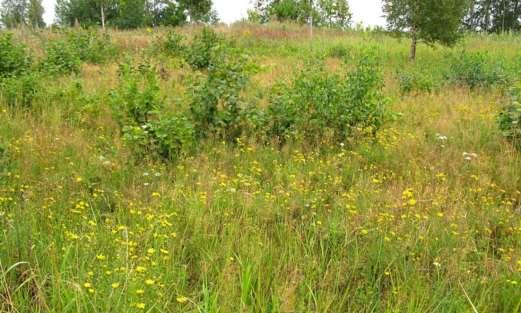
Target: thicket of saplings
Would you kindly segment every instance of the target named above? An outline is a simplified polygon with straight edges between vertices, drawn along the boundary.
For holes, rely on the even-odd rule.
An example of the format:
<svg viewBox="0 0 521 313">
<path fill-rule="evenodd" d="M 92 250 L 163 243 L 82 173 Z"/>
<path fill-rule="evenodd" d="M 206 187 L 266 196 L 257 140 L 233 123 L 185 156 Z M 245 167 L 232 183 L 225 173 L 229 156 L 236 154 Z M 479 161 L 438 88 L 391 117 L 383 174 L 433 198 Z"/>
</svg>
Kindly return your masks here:
<svg viewBox="0 0 521 313">
<path fill-rule="evenodd" d="M 234 42 L 205 27 L 190 40 L 173 30 L 155 43 L 139 61 L 129 56 L 119 66 L 119 85 L 108 96 L 112 114 L 128 147 L 137 159 L 146 158 L 171 161 L 196 153 L 201 143 L 210 138 L 232 142 L 245 137 L 269 144 L 282 145 L 288 141 L 312 144 L 334 141 L 347 143 L 374 136 L 385 122 L 394 116 L 388 109 L 389 99 L 383 93 L 384 83 L 381 66 L 382 59 L 374 49 L 366 48 L 355 52 L 353 47 L 336 46 L 324 55 L 312 57 L 323 61 L 308 61 L 294 77 L 278 83 L 272 88 L 253 94 L 246 92 L 251 85 L 251 77 L 259 70 L 255 60 Z M 78 107 L 96 109 L 98 97 L 85 95 L 79 83 L 70 89 L 52 92 L 42 88 L 45 80 L 61 75 L 74 75 L 79 73 L 83 62 L 99 64 L 113 60 L 120 53 L 108 35 L 90 31 L 65 31 L 59 39 L 51 40 L 45 45 L 45 55 L 39 59 L 34 58 L 23 44 L 15 42 L 11 33 L 0 34 L 0 98 L 5 104 L 29 111 L 34 103 L 58 101 L 68 95 L 76 100 Z M 521 86 L 510 88 L 514 83 L 517 68 L 513 68 L 487 54 L 461 51 L 456 51 L 447 57 L 448 65 L 438 70 L 420 65 L 396 73 L 402 94 L 418 92 L 435 92 L 447 84 L 457 84 L 475 88 L 501 87 L 512 95 L 498 119 L 498 124 L 505 137 L 519 148 L 521 140 Z M 193 75 L 177 83 L 184 85 L 186 92 L 183 103 L 167 103 L 160 89 L 161 71 L 153 60 L 157 54 L 178 59 L 193 70 Z M 326 69 L 324 60 L 326 56 L 343 59 L 344 65 L 341 71 L 333 72 Z"/>
</svg>

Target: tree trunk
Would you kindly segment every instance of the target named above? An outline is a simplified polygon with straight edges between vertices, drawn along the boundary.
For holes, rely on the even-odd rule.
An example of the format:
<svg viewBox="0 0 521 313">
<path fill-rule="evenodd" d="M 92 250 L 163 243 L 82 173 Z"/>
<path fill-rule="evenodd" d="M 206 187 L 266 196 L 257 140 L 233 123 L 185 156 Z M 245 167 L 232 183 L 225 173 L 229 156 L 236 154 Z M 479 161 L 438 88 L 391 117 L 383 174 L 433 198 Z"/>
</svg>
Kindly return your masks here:
<svg viewBox="0 0 521 313">
<path fill-rule="evenodd" d="M 412 33 L 412 39 L 410 53 L 410 60 L 413 61 L 414 61 L 416 57 L 417 43 L 417 35 L 415 30 L 413 30 Z"/>
<path fill-rule="evenodd" d="M 313 16 L 311 16 L 310 19 L 309 28 L 310 36 L 312 39 L 313 35 Z"/>
<path fill-rule="evenodd" d="M 105 18 L 103 5 L 101 5 L 101 18 L 102 30 L 105 30 Z"/>
</svg>

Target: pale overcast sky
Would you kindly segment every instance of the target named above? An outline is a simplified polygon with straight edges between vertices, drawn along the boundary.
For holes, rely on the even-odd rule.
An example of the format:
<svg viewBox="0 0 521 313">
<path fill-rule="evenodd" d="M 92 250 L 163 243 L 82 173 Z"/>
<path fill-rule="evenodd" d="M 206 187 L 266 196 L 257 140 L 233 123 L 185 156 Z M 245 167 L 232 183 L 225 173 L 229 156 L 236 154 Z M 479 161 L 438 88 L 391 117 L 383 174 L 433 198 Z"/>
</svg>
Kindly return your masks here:
<svg viewBox="0 0 521 313">
<path fill-rule="evenodd" d="M 349 0 L 349 1 L 353 15 L 353 21 L 356 23 L 361 22 L 365 25 L 385 25 L 385 21 L 382 17 L 381 4 L 381 0 Z M 246 17 L 248 8 L 250 8 L 252 0 L 214 0 L 214 5 L 222 22 L 230 23 Z M 54 10 L 56 0 L 43 0 L 43 4 L 45 9 L 44 20 L 49 24 L 53 22 L 55 17 Z"/>
</svg>

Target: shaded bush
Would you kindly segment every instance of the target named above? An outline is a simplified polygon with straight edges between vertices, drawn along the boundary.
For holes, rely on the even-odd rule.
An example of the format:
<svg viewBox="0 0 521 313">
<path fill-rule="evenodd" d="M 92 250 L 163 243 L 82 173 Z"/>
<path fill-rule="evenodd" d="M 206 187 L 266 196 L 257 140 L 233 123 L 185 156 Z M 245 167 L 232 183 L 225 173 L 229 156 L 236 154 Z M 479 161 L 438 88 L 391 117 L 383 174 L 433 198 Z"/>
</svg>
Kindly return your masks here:
<svg viewBox="0 0 521 313">
<path fill-rule="evenodd" d="M 0 33 L 0 78 L 20 75 L 26 72 L 30 69 L 31 63 L 31 59 L 29 55 L 25 46 L 14 42 L 13 37 L 11 33 Z"/>
<path fill-rule="evenodd" d="M 43 71 L 56 75 L 61 74 L 72 74 L 70 73 L 78 74 L 81 69 L 81 61 L 79 53 L 75 47 L 65 40 L 57 40 L 49 43 L 46 47 L 46 57 L 42 64 Z"/>
<path fill-rule="evenodd" d="M 471 88 L 497 86 L 504 85 L 509 81 L 506 69 L 502 63 L 492 59 L 487 53 L 480 53 L 462 52 L 459 56 L 455 57 L 452 62 L 450 72 L 450 77 L 453 82 L 469 86 Z"/>
<path fill-rule="evenodd" d="M 9 170 L 9 169 L 12 165 L 12 161 L 10 157 L 8 147 L 4 142 L 0 141 L 0 184 L 2 184 L 8 177 L 9 176 L 4 173 Z"/>
<path fill-rule="evenodd" d="M 155 69 L 149 62 L 145 62 L 135 67 L 130 60 L 120 64 L 119 73 L 119 87 L 111 92 L 111 105 L 117 120 L 120 125 L 127 125 L 140 126 L 150 121 L 150 116 L 162 107 L 162 100 L 159 94 L 159 86 Z"/>
<path fill-rule="evenodd" d="M 198 137 L 204 137 L 210 134 L 216 135 L 221 138 L 232 140 L 238 137 L 242 133 L 241 119 L 242 113 L 246 105 L 246 102 L 243 95 L 241 94 L 255 69 L 248 57 L 239 50 L 228 47 L 222 46 L 213 51 L 216 59 L 208 69 L 207 77 L 197 82 L 192 88 L 192 102 L 190 108 Z"/>
<path fill-rule="evenodd" d="M 169 31 L 164 39 L 160 44 L 160 51 L 168 55 L 175 56 L 184 56 L 187 48 L 183 41 L 185 40 L 184 36 L 174 31 Z"/>
<path fill-rule="evenodd" d="M 511 99 L 510 103 L 506 106 L 500 114 L 498 119 L 499 127 L 503 135 L 506 138 L 513 143 L 513 144 L 517 149 L 521 149 L 521 85 L 512 91 Z"/>
<path fill-rule="evenodd" d="M 183 116 L 164 116 L 163 107 L 163 100 L 160 96 L 156 70 L 154 66 L 147 62 L 135 66 L 128 60 L 120 66 L 120 80 L 118 88 L 111 93 L 111 103 L 114 115 L 121 128 L 125 143 L 133 153 L 135 157 L 142 158 L 148 157 L 170 161 L 175 161 L 180 157 L 191 152 L 195 146 L 195 130 L 189 119 Z"/>
<path fill-rule="evenodd" d="M 175 161 L 179 158 L 192 152 L 195 147 L 195 135 L 193 126 L 189 120 L 184 117 L 173 117 L 161 118 L 161 119 L 144 124 L 140 126 L 127 126 L 123 127 L 123 137 L 126 143 L 137 157 L 143 158 L 147 157 L 157 158 L 170 161 Z"/>
<path fill-rule="evenodd" d="M 400 91 L 402 95 L 415 92 L 432 92 L 440 88 L 441 83 L 438 81 L 431 75 L 417 71 L 410 71 L 408 72 L 401 72 L 397 73 L 400 86 Z"/>
<path fill-rule="evenodd" d="M 330 57 L 342 59 L 346 58 L 351 56 L 351 52 L 349 48 L 347 46 L 341 45 L 336 45 L 331 47 L 330 47 L 328 51 L 327 52 L 327 56 Z"/>
<path fill-rule="evenodd" d="M 17 107 L 30 107 L 41 87 L 39 76 L 33 73 L 28 73 L 17 77 L 8 77 L 0 79 L 0 97 L 4 103 L 10 106 Z"/>
<path fill-rule="evenodd" d="M 215 55 L 214 50 L 223 42 L 223 38 L 222 38 L 214 31 L 210 28 L 204 27 L 201 32 L 196 35 L 191 43 L 188 47 L 186 51 L 186 61 L 193 69 L 200 70 L 209 68 Z"/>
<path fill-rule="evenodd" d="M 346 75 L 340 75 L 328 73 L 321 64 L 308 65 L 290 84 L 283 83 L 276 87 L 268 110 L 269 122 L 268 135 L 283 141 L 288 138 L 301 138 L 307 141 L 316 142 L 331 139 L 341 141 L 352 135 L 355 129 L 375 135 L 385 120 L 387 99 L 382 94 L 383 81 L 373 57 L 363 57 L 359 62 L 356 69 Z"/>
<path fill-rule="evenodd" d="M 117 55 L 117 49 L 111 41 L 110 36 L 106 33 L 100 34 L 94 31 L 84 31 L 76 30 L 67 33 L 66 41 L 75 49 L 81 61 L 83 61 L 95 64 L 101 64 L 113 58 Z"/>
</svg>

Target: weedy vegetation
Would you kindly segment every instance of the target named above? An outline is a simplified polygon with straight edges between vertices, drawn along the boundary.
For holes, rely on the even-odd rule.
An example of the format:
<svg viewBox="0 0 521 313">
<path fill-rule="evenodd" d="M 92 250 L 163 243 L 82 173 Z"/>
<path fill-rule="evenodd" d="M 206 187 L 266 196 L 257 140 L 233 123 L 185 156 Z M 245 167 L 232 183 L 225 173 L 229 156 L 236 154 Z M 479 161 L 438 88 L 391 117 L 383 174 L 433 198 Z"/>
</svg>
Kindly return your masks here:
<svg viewBox="0 0 521 313">
<path fill-rule="evenodd" d="M 252 25 L 238 24 L 228 28 L 185 28 L 102 32 L 78 30 L 0 33 L 0 312 L 270 312 L 493 312 L 514 313 L 521 312 L 521 108 L 520 104 L 521 42 L 516 35 L 469 35 L 455 47 L 419 46 L 415 62 L 408 61 L 409 43 L 381 32 L 316 29 L 311 39 L 307 29 L 285 24 Z"/>
</svg>

